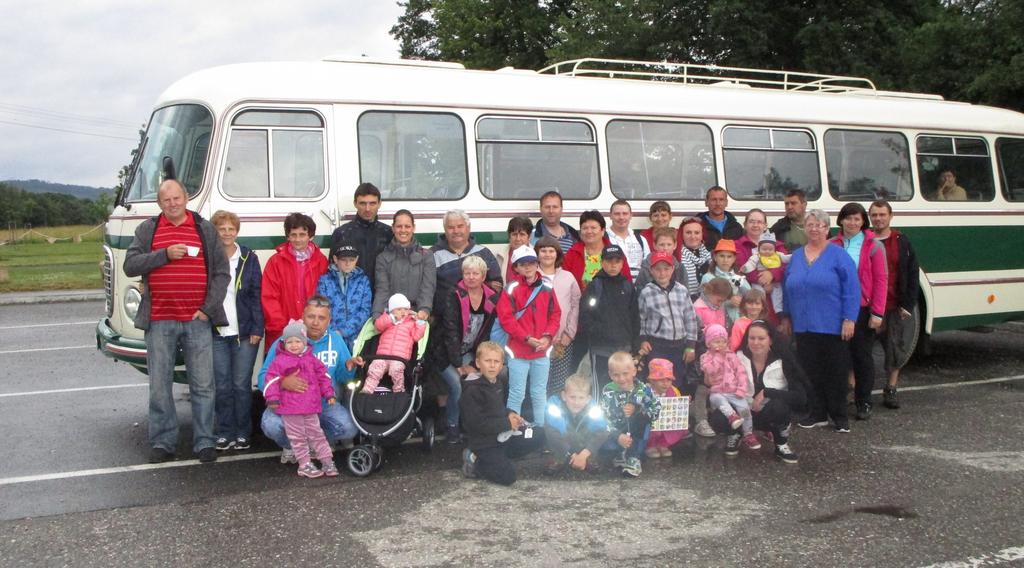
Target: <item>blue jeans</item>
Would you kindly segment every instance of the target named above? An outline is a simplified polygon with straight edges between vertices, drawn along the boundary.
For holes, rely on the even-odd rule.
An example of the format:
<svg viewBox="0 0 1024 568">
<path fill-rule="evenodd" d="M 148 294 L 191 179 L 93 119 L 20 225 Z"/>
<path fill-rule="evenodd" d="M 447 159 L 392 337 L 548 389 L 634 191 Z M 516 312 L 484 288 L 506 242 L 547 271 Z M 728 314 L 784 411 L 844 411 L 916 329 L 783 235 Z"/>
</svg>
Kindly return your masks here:
<svg viewBox="0 0 1024 568">
<path fill-rule="evenodd" d="M 349 411 L 339 400 L 335 405 L 323 405 L 323 410 L 319 417 L 321 427 L 329 441 L 334 442 L 341 440 L 348 440 L 354 438 L 358 432 L 351 418 Z M 291 449 L 291 445 L 285 432 L 284 423 L 280 415 L 268 408 L 264 411 L 261 421 L 261 429 L 265 435 L 283 449 Z"/>
<path fill-rule="evenodd" d="M 213 337 L 213 369 L 216 387 L 216 395 L 215 410 L 216 418 L 215 437 L 233 440 L 240 438 L 251 438 L 252 422 L 252 374 L 259 347 L 250 343 L 249 337 L 229 336 L 225 337 L 215 333 Z"/>
<path fill-rule="evenodd" d="M 512 358 L 508 359 L 509 377 L 509 393 L 507 407 L 517 413 L 521 411 L 522 404 L 525 397 L 528 382 L 534 423 L 540 425 L 544 425 L 546 405 L 547 384 L 550 368 L 550 360 L 547 356 L 535 359 L 526 359 Z"/>
<path fill-rule="evenodd" d="M 176 451 L 178 436 L 178 423 L 172 388 L 175 363 L 178 346 L 182 348 L 188 377 L 193 426 L 193 452 L 215 445 L 214 431 L 215 389 L 213 370 L 212 341 L 212 327 L 209 321 L 196 320 L 186 321 L 153 320 L 145 334 L 147 349 L 147 364 L 150 383 L 149 402 L 149 443 L 151 447 L 160 448 L 172 453 Z"/>
<path fill-rule="evenodd" d="M 460 415 L 459 401 L 461 396 L 461 377 L 455 367 L 450 365 L 442 371 L 441 375 L 448 388 L 449 393 L 446 405 L 447 424 L 450 429 L 459 425 Z M 462 360 L 463 365 L 469 364 L 472 360 L 472 354 L 464 354 Z"/>
</svg>

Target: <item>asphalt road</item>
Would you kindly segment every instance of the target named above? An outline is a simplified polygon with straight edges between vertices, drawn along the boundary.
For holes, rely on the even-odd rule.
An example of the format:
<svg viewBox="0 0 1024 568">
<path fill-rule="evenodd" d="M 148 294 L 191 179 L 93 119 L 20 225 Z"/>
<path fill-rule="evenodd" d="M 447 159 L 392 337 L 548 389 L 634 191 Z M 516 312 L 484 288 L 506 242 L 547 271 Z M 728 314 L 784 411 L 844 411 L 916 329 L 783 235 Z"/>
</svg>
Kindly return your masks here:
<svg viewBox="0 0 1024 568">
<path fill-rule="evenodd" d="M 878 408 L 873 419 L 844 436 L 825 429 L 796 431 L 792 443 L 802 459 L 792 467 L 773 460 L 769 447 L 731 459 L 722 456 L 723 439 L 686 443 L 670 461 L 649 461 L 640 480 L 624 480 L 608 474 L 548 478 L 542 474 L 540 457 L 522 461 L 520 482 L 507 489 L 460 477 L 458 448 L 441 445 L 430 455 L 411 444 L 387 455 L 383 470 L 369 478 L 301 479 L 264 445 L 205 466 L 188 459 L 189 413 L 185 388 L 178 389 L 179 415 L 183 422 L 180 461 L 155 467 L 144 465 L 146 457 L 146 378 L 126 365 L 112 362 L 94 349 L 93 327 L 103 306 L 101 302 L 0 307 L 0 433 L 0 566 L 200 566 L 229 563 L 234 565 L 487 566 L 621 565 L 790 566 L 1024 566 L 1024 427 L 1024 380 L 983 381 L 1023 375 L 1024 326 L 1006 325 L 988 333 L 955 332 L 935 337 L 933 356 L 911 362 L 905 373 L 902 410 Z"/>
</svg>

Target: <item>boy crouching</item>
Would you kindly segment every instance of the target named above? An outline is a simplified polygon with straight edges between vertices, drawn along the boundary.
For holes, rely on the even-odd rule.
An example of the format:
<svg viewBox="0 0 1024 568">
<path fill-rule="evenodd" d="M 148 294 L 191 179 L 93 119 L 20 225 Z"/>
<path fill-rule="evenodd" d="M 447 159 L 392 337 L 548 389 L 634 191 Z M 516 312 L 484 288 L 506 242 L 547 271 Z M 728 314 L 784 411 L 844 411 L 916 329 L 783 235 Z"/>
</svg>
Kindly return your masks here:
<svg viewBox="0 0 1024 568">
<path fill-rule="evenodd" d="M 567 467 L 580 471 L 596 471 L 598 452 L 608 438 L 608 428 L 601 407 L 591 398 L 591 381 L 581 374 L 574 374 L 567 379 L 562 392 L 548 399 L 545 433 L 548 447 L 552 455 L 552 461 L 547 469 L 553 474 Z"/>
</svg>

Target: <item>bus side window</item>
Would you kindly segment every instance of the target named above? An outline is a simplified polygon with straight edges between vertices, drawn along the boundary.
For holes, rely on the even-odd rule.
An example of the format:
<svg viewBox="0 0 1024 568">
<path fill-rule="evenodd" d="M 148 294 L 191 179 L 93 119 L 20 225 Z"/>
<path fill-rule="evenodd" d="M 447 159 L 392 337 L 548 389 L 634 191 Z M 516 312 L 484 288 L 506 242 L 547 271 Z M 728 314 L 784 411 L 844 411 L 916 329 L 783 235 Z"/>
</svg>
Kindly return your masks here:
<svg viewBox="0 0 1024 568">
<path fill-rule="evenodd" d="M 909 149 L 906 138 L 898 132 L 878 132 L 834 129 L 826 132 L 824 139 L 828 185 L 831 195 L 840 201 L 872 201 L 876 199 L 886 199 L 892 201 L 905 201 L 911 199 L 913 195 Z"/>
<path fill-rule="evenodd" d="M 717 184 L 711 130 L 704 124 L 654 121 L 613 120 L 608 123 L 606 131 L 609 175 L 612 193 L 619 199 L 702 199 L 706 188 Z"/>
<path fill-rule="evenodd" d="M 323 194 L 326 188 L 326 176 L 323 120 L 315 112 L 288 110 L 244 110 L 233 119 L 231 133 L 222 180 L 222 190 L 228 196 L 242 198 L 314 198 Z"/>
<path fill-rule="evenodd" d="M 984 139 L 978 138 L 924 135 L 917 138 L 919 181 L 919 191 L 928 201 L 992 201 L 995 195 L 991 164 L 987 144 Z"/>
<path fill-rule="evenodd" d="M 1004 197 L 1009 201 L 1019 202 L 1024 200 L 1024 139 L 999 138 L 996 143 L 997 154 L 999 159 L 1000 174 Z"/>
</svg>

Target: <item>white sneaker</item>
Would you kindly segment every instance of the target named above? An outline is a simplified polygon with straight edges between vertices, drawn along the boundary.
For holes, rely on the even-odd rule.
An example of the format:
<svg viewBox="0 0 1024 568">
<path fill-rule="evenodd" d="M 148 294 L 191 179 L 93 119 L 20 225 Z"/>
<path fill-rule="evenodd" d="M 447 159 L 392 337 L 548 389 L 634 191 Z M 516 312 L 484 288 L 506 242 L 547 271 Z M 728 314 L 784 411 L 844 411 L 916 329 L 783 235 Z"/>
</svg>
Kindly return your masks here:
<svg viewBox="0 0 1024 568">
<path fill-rule="evenodd" d="M 293 449 L 283 449 L 280 458 L 280 464 L 296 464 L 297 462 Z"/>
<path fill-rule="evenodd" d="M 704 437 L 715 437 L 716 433 L 714 430 L 706 420 L 702 420 L 695 425 L 694 432 L 698 435 Z"/>
</svg>

